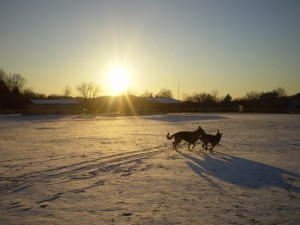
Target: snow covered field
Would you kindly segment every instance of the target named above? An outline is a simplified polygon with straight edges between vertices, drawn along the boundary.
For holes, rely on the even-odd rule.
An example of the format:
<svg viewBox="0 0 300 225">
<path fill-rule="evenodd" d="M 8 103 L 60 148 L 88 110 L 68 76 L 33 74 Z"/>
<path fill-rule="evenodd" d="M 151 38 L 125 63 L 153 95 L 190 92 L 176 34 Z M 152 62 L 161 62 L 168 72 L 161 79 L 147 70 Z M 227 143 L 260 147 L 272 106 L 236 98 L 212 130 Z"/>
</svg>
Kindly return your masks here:
<svg viewBox="0 0 300 225">
<path fill-rule="evenodd" d="M 0 224 L 152 224 L 300 224 L 300 115 L 240 114 L 171 114 L 165 115 L 134 117 L 98 117 L 94 118 L 45 116 L 0 116 Z M 191 151 L 187 151 L 187 145 L 182 142 L 177 151 L 172 149 L 172 141 L 166 139 L 167 132 L 173 133 L 183 130 L 196 130 L 199 125 L 208 133 L 215 134 L 218 128 L 223 133 L 222 140 L 213 153 L 206 152 L 199 144 Z"/>
</svg>

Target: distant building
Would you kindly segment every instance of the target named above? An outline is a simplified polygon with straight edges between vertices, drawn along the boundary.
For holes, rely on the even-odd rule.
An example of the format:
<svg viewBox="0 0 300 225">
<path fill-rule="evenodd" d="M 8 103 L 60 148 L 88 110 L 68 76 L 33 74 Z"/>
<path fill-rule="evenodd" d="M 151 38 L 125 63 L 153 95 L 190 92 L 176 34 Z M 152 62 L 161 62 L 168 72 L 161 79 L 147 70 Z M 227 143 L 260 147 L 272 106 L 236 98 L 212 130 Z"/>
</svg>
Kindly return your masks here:
<svg viewBox="0 0 300 225">
<path fill-rule="evenodd" d="M 148 100 L 154 103 L 170 104 L 175 104 L 182 103 L 181 101 L 171 98 L 155 97 L 148 97 L 150 98 L 145 98 Z"/>
<path fill-rule="evenodd" d="M 74 99 L 30 99 L 31 103 L 27 107 L 27 112 L 30 114 L 76 114 L 80 113 L 81 108 L 80 103 L 78 100 Z"/>
</svg>

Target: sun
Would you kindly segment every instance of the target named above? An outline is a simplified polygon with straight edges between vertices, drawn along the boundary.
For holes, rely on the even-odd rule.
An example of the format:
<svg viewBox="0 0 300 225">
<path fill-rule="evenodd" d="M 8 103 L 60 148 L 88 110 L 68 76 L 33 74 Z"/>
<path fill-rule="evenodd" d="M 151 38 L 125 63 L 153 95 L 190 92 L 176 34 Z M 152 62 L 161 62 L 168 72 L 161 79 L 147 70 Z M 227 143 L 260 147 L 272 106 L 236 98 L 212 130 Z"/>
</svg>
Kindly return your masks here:
<svg viewBox="0 0 300 225">
<path fill-rule="evenodd" d="M 129 74 L 128 69 L 124 68 L 126 67 L 116 66 L 111 69 L 108 75 L 107 83 L 113 95 L 117 95 L 122 93 L 128 89 L 129 85 Z"/>
</svg>

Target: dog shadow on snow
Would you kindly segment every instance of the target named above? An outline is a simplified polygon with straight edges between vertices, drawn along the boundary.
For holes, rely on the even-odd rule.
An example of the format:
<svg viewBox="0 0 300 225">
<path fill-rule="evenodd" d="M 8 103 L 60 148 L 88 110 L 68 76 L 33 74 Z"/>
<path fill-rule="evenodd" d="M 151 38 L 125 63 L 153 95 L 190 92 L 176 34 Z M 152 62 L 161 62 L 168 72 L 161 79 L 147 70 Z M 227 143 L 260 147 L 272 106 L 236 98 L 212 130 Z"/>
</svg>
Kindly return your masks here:
<svg viewBox="0 0 300 225">
<path fill-rule="evenodd" d="M 299 174 L 298 174 L 262 163 L 255 161 L 235 156 L 219 153 L 206 154 L 204 153 L 199 154 L 192 152 L 187 153 L 177 150 L 177 152 L 188 160 L 187 165 L 196 173 L 217 188 L 222 189 L 211 177 L 217 178 L 221 180 L 241 187 L 248 188 L 276 187 L 300 193 L 300 188 L 292 184 L 300 178 Z"/>
</svg>

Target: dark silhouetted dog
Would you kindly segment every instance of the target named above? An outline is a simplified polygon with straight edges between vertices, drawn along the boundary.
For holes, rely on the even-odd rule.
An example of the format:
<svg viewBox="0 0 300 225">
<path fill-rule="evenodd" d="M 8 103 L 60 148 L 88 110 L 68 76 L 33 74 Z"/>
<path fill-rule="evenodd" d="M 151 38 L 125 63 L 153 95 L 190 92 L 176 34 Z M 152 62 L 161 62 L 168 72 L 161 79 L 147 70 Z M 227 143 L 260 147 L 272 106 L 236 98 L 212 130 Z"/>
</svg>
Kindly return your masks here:
<svg viewBox="0 0 300 225">
<path fill-rule="evenodd" d="M 196 142 L 199 138 L 202 133 L 205 133 L 203 129 L 199 126 L 197 130 L 195 131 L 181 131 L 174 134 L 170 136 L 169 137 L 169 132 L 167 135 L 167 139 L 170 140 L 174 137 L 174 142 L 172 142 L 173 146 L 173 149 L 176 149 L 177 145 L 178 144 L 183 140 L 187 142 L 188 142 L 188 148 L 190 151 L 190 145 L 193 144 L 193 149 L 195 146 Z"/>
<path fill-rule="evenodd" d="M 202 132 L 200 137 L 198 138 L 203 142 L 202 147 L 206 150 L 212 151 L 216 145 L 218 145 L 221 139 L 222 135 L 223 134 L 218 131 L 220 130 L 218 130 L 216 135 L 206 134 L 203 129 L 203 132 Z M 208 144 L 211 144 L 211 148 L 208 149 Z"/>
</svg>

